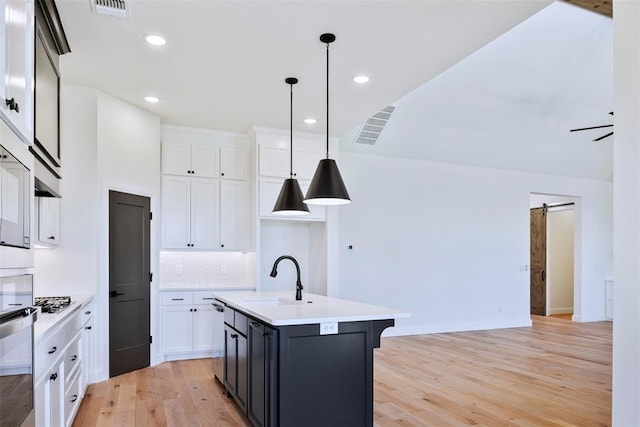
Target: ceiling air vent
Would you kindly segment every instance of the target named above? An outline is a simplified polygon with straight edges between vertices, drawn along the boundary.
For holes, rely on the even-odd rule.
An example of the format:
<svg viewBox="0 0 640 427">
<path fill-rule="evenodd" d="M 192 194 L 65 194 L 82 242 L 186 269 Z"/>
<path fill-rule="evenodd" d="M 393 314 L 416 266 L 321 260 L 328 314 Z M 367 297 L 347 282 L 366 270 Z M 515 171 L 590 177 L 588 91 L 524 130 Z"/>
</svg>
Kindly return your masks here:
<svg viewBox="0 0 640 427">
<path fill-rule="evenodd" d="M 129 11 L 127 5 L 128 0 L 91 0 L 91 5 L 94 12 L 98 14 L 111 16 L 120 18 L 129 19 Z"/>
<path fill-rule="evenodd" d="M 359 144 L 372 145 L 376 143 L 383 131 L 386 125 L 390 119 L 396 107 L 392 105 L 390 105 L 366 120 L 356 138 L 355 142 Z"/>
</svg>

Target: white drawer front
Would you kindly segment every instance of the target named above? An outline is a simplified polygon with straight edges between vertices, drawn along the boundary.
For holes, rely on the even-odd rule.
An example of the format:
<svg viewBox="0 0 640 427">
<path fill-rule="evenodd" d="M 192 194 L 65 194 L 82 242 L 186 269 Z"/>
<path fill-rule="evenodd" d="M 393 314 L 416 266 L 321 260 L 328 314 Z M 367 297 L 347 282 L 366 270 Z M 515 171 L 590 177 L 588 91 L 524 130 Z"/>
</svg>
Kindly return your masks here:
<svg viewBox="0 0 640 427">
<path fill-rule="evenodd" d="M 211 292 L 194 292 L 193 294 L 193 298 L 194 304 L 205 305 L 209 305 L 211 304 L 215 301 Z"/>
<path fill-rule="evenodd" d="M 193 292 L 162 292 L 161 295 L 161 305 L 193 305 Z"/>
</svg>

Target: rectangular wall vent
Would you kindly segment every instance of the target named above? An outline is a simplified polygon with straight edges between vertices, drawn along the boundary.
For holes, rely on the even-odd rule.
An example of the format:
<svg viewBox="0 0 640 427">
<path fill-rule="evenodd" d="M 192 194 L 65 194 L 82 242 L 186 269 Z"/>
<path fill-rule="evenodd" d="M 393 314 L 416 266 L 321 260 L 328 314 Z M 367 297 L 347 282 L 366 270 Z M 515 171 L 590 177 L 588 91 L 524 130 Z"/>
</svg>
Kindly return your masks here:
<svg viewBox="0 0 640 427">
<path fill-rule="evenodd" d="M 92 10 L 98 14 L 111 16 L 121 18 L 127 19 L 130 17 L 127 2 L 130 0 L 91 0 Z"/>
<path fill-rule="evenodd" d="M 390 119 L 396 107 L 392 105 L 390 105 L 374 115 L 365 121 L 356 138 L 355 143 L 367 145 L 374 145 L 380 137 L 386 125 Z"/>
</svg>

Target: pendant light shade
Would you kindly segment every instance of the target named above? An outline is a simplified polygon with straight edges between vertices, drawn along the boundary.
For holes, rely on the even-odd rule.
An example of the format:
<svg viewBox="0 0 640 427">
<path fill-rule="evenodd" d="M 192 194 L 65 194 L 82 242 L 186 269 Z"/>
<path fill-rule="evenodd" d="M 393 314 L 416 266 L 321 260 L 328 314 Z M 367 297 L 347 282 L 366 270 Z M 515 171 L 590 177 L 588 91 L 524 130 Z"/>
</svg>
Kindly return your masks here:
<svg viewBox="0 0 640 427">
<path fill-rule="evenodd" d="M 351 202 L 348 192 L 342 178 L 335 160 L 329 158 L 329 49 L 330 43 L 335 42 L 335 35 L 330 33 L 325 33 L 320 36 L 320 41 L 326 44 L 326 53 L 327 57 L 326 66 L 326 101 L 327 105 L 326 109 L 327 113 L 326 122 L 326 158 L 320 161 L 313 177 L 305 198 L 304 202 L 308 204 L 317 205 L 340 205 L 347 204 Z"/>
<path fill-rule="evenodd" d="M 293 85 L 299 82 L 297 78 L 290 77 L 284 80 L 290 87 L 290 178 L 284 180 L 284 182 L 272 212 L 274 215 L 291 216 L 306 215 L 310 213 L 308 208 L 303 200 L 303 194 L 297 179 L 293 178 L 292 162 L 293 158 Z"/>
</svg>

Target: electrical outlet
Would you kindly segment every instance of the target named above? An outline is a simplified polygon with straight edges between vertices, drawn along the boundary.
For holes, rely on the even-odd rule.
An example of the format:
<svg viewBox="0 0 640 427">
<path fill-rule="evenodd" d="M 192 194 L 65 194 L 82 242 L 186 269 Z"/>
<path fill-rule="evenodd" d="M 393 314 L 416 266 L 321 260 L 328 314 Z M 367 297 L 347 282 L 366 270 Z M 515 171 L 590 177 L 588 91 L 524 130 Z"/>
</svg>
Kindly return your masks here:
<svg viewBox="0 0 640 427">
<path fill-rule="evenodd" d="M 338 334 L 338 322 L 326 322 L 320 324 L 320 335 Z"/>
</svg>

